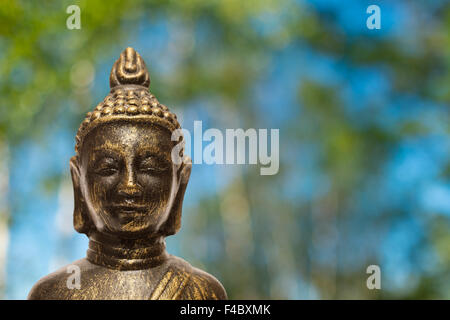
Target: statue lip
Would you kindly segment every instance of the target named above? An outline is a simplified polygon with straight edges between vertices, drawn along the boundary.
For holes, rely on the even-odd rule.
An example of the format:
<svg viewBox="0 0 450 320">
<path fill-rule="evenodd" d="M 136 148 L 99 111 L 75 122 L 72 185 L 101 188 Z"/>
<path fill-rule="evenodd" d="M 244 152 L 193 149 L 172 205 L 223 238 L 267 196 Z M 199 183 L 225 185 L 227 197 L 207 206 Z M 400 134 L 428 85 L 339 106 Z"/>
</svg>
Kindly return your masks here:
<svg viewBox="0 0 450 320">
<path fill-rule="evenodd" d="M 114 204 L 110 206 L 112 209 L 124 212 L 134 213 L 137 212 L 143 212 L 146 210 L 147 206 L 134 204 Z"/>
</svg>

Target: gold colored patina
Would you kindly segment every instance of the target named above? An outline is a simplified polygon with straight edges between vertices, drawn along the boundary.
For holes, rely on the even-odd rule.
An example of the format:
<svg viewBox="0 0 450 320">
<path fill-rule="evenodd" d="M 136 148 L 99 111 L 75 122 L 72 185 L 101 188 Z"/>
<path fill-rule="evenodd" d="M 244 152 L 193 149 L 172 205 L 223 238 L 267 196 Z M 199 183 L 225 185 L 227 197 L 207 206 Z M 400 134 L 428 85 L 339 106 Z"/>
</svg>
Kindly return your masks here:
<svg viewBox="0 0 450 320">
<path fill-rule="evenodd" d="M 70 161 L 75 200 L 74 217 L 74 228 L 89 237 L 89 247 L 86 258 L 78 260 L 40 279 L 34 286 L 29 294 L 28 299 L 227 299 L 226 292 L 218 280 L 211 275 L 192 266 L 182 259 L 169 254 L 165 251 L 165 237 L 176 233 L 180 229 L 182 204 L 192 165 L 190 159 L 180 152 L 181 162 L 172 161 L 172 150 L 179 141 L 171 141 L 172 133 L 180 127 L 176 117 L 149 92 L 150 78 L 144 62 L 138 53 L 132 48 L 127 48 L 113 66 L 110 77 L 111 92 L 93 111 L 89 112 L 79 128 L 76 138 L 76 154 Z M 79 271 L 79 287 L 76 286 L 77 271 Z"/>
</svg>

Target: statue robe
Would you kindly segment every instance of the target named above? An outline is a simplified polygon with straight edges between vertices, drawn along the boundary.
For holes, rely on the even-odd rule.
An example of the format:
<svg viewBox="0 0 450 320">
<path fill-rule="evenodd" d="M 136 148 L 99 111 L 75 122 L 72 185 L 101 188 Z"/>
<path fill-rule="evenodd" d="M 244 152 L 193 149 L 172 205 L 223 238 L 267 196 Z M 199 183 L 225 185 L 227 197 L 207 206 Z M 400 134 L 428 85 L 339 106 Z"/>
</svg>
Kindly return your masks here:
<svg viewBox="0 0 450 320">
<path fill-rule="evenodd" d="M 220 282 L 211 275 L 192 266 L 182 259 L 168 254 L 167 259 L 160 265 L 149 269 L 139 270 L 115 270 L 91 263 L 86 259 L 78 260 L 42 278 L 34 285 L 29 294 L 28 299 L 86 300 L 100 299 L 105 300 L 142 299 L 159 300 L 196 300 L 227 299 L 226 293 Z M 76 288 L 76 276 L 79 276 L 79 289 Z"/>
</svg>

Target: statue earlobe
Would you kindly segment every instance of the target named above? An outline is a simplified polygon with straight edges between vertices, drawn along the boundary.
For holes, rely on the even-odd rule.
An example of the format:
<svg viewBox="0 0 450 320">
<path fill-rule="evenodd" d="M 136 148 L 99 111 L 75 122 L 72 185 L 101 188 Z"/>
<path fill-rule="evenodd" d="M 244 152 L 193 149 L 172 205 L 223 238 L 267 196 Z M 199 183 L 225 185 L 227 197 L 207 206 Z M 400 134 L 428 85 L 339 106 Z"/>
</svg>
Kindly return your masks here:
<svg viewBox="0 0 450 320">
<path fill-rule="evenodd" d="M 87 214 L 81 191 L 80 182 L 80 172 L 78 160 L 77 156 L 73 156 L 70 160 L 70 170 L 72 178 L 73 187 L 74 193 L 74 210 L 73 221 L 75 230 L 80 233 L 89 234 L 92 225 Z"/>
<path fill-rule="evenodd" d="M 186 190 L 190 175 L 192 167 L 192 162 L 190 158 L 186 156 L 183 160 L 183 162 L 179 170 L 180 177 L 179 178 L 180 184 L 172 206 L 171 210 L 167 219 L 164 224 L 159 231 L 165 236 L 173 235 L 177 233 L 181 227 L 181 223 L 182 207 L 184 196 Z"/>
</svg>

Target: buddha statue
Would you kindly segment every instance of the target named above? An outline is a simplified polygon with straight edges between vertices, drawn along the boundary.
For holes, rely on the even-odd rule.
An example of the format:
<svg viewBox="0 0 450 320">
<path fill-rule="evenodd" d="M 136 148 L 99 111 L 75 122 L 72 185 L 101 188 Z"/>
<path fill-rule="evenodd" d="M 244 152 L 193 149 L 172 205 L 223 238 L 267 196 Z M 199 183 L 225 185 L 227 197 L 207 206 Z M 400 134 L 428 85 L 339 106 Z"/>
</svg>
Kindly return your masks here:
<svg viewBox="0 0 450 320">
<path fill-rule="evenodd" d="M 165 237 L 173 235 L 180 229 L 182 204 L 192 165 L 191 160 L 180 151 L 180 161 L 173 161 L 172 150 L 179 141 L 172 141 L 172 133 L 180 127 L 175 115 L 149 92 L 150 77 L 143 59 L 133 48 L 126 48 L 113 66 L 110 76 L 111 91 L 93 112 L 89 112 L 79 128 L 76 138 L 75 156 L 69 160 L 74 192 L 74 227 L 77 232 L 86 234 L 90 240 L 86 258 L 78 260 L 40 279 L 30 291 L 28 299 L 150 299 L 154 300 L 227 299 L 226 291 L 215 277 L 190 265 L 185 260 L 167 253 L 165 249 Z M 68 286 L 68 278 L 73 274 L 67 270 L 79 270 L 79 287 Z"/>
</svg>

